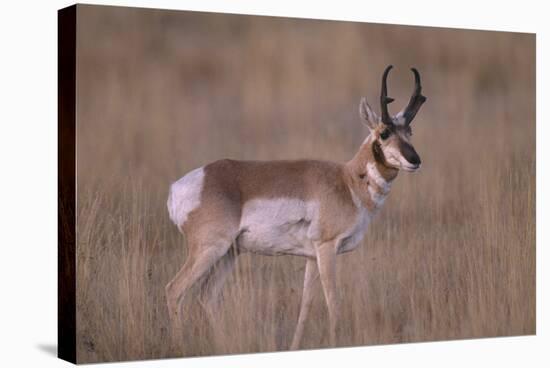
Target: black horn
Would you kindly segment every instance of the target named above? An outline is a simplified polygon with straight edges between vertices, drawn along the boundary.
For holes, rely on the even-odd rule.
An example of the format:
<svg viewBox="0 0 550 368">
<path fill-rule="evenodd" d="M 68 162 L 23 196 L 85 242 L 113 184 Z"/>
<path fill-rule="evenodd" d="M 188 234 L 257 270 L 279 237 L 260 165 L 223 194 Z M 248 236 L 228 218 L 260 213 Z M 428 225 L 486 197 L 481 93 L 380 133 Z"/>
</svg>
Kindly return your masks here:
<svg viewBox="0 0 550 368">
<path fill-rule="evenodd" d="M 420 76 L 418 70 L 415 68 L 410 68 L 414 74 L 415 81 L 415 85 L 413 93 L 407 106 L 398 115 L 404 119 L 405 125 L 409 125 L 415 117 L 421 106 L 427 99 L 426 97 L 421 94 L 421 89 L 422 91 Z"/>
<path fill-rule="evenodd" d="M 389 125 L 393 123 L 390 115 L 388 111 L 388 104 L 394 101 L 394 99 L 387 96 L 387 78 L 389 71 L 392 69 L 393 65 L 388 65 L 385 70 L 383 74 L 382 81 L 380 101 L 381 105 L 381 119 L 384 124 Z"/>
</svg>

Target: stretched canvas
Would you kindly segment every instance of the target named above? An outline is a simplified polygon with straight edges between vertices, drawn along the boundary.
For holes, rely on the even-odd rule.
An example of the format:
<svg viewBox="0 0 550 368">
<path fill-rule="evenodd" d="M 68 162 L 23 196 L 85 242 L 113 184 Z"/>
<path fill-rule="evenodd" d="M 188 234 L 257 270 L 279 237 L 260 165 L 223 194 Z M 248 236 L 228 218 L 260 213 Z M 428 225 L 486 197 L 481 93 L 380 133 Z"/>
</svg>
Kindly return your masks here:
<svg viewBox="0 0 550 368">
<path fill-rule="evenodd" d="M 59 357 L 77 363 L 248 353 L 535 334 L 535 34 L 531 34 L 120 7 L 77 5 L 59 11 Z"/>
</svg>

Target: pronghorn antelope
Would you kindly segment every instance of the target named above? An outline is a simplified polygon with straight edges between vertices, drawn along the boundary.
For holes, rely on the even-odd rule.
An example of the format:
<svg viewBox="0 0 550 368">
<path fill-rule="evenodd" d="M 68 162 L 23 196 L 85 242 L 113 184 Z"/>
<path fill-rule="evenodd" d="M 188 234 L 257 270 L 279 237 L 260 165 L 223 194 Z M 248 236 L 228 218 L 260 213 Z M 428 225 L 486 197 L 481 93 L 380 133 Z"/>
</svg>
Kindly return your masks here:
<svg viewBox="0 0 550 368">
<path fill-rule="evenodd" d="M 345 164 L 312 160 L 280 161 L 249 161 L 221 160 L 193 170 L 171 185 L 167 206 L 171 219 L 186 236 L 188 256 L 184 265 L 166 287 L 167 304 L 171 316 L 176 319 L 181 313 L 182 303 L 192 286 L 201 286 L 199 300 L 211 322 L 215 324 L 215 313 L 221 289 L 239 254 L 246 251 L 270 255 L 298 255 L 306 258 L 303 292 L 298 320 L 291 348 L 298 348 L 303 334 L 305 321 L 312 301 L 312 288 L 319 275 L 329 313 L 329 338 L 331 345 L 335 345 L 338 304 L 336 281 L 336 258 L 338 254 L 354 250 L 362 240 L 369 223 L 388 195 L 393 181 L 401 169 L 412 172 L 420 167 L 421 161 L 411 143 L 411 123 L 426 98 L 421 93 L 421 83 L 418 71 L 412 67 L 415 80 L 414 91 L 407 106 L 395 116 L 390 116 L 387 105 L 394 100 L 387 96 L 386 81 L 391 65 L 384 70 L 381 86 L 381 116 L 377 115 L 363 97 L 360 103 L 360 116 L 370 132 L 353 158 Z"/>
</svg>

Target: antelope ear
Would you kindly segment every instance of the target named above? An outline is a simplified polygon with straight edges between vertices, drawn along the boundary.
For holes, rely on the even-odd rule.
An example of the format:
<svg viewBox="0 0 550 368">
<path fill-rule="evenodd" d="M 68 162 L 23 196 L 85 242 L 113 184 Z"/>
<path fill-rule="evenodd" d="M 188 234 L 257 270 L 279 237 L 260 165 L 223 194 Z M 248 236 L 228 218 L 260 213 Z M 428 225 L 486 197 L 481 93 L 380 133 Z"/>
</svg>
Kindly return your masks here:
<svg viewBox="0 0 550 368">
<path fill-rule="evenodd" d="M 371 130 L 375 129 L 379 121 L 379 117 L 378 116 L 372 109 L 368 103 L 366 98 L 364 97 L 363 97 L 360 102 L 359 111 L 362 122 Z"/>
</svg>

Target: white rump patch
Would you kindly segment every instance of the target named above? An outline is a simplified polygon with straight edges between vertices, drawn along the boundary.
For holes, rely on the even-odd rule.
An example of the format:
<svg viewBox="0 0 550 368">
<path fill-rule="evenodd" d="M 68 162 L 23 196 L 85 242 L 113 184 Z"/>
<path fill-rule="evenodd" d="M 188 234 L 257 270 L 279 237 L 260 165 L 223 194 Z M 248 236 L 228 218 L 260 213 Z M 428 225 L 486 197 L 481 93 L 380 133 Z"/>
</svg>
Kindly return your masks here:
<svg viewBox="0 0 550 368">
<path fill-rule="evenodd" d="M 203 186 L 204 176 L 204 169 L 201 167 L 190 172 L 171 185 L 167 205 L 170 218 L 178 227 L 185 223 L 190 212 L 192 211 L 200 205 L 201 194 Z"/>
</svg>

